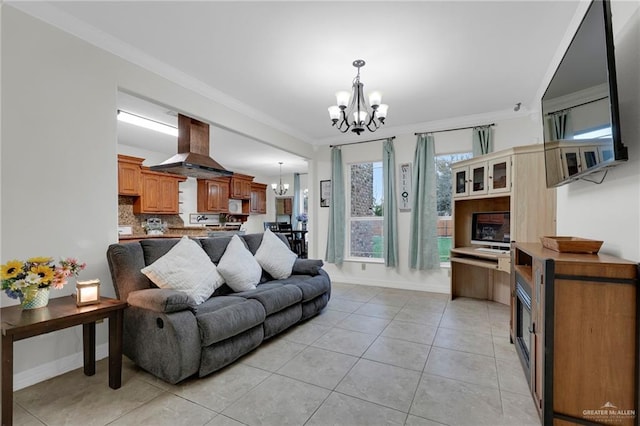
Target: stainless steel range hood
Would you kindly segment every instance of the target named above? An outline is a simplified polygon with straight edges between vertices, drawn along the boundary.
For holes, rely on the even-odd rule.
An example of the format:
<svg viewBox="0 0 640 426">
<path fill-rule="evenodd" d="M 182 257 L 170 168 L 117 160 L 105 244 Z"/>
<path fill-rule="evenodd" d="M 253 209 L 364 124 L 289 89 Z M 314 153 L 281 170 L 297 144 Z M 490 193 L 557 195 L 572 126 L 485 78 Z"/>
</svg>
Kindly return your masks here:
<svg viewBox="0 0 640 426">
<path fill-rule="evenodd" d="M 166 172 L 198 178 L 204 179 L 223 176 L 231 176 L 233 173 L 227 170 L 213 159 L 209 156 L 209 125 L 205 123 L 180 114 L 178 116 L 178 127 L 179 131 L 178 140 L 178 153 L 160 164 L 149 167 L 155 171 Z"/>
</svg>

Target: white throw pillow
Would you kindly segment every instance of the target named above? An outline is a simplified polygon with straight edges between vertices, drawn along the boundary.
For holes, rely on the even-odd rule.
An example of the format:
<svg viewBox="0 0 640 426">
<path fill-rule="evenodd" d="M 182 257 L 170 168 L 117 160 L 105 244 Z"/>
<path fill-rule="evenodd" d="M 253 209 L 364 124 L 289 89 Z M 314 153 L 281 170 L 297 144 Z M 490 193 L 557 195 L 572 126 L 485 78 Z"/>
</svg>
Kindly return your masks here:
<svg viewBox="0 0 640 426">
<path fill-rule="evenodd" d="M 263 269 L 271 275 L 275 279 L 283 279 L 287 278 L 291 275 L 293 266 L 297 257 L 297 255 L 290 250 L 282 240 L 267 228 L 264 233 L 262 241 L 254 257 Z"/>
<path fill-rule="evenodd" d="M 181 240 L 164 255 L 151 264 L 141 270 L 150 280 L 160 288 L 177 290 L 185 292 L 193 298 L 196 304 L 200 304 L 210 297 L 213 292 L 225 282 L 215 265 L 204 251 L 197 243 L 184 235 Z"/>
<path fill-rule="evenodd" d="M 233 235 L 223 255 L 218 263 L 217 268 L 220 273 L 229 287 L 236 292 L 244 291 L 257 288 L 255 286 L 259 283 L 262 273 L 262 269 L 250 251 L 245 246 L 243 242 L 237 235 Z"/>
</svg>

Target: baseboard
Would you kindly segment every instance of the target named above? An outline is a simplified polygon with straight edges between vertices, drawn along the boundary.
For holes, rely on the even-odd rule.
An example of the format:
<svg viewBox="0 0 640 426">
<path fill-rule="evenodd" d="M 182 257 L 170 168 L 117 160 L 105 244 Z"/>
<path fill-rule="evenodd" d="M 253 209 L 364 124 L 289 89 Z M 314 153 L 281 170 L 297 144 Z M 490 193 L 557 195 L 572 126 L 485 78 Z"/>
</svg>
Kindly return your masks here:
<svg viewBox="0 0 640 426">
<path fill-rule="evenodd" d="M 21 372 L 14 375 L 14 381 L 13 388 L 14 392 L 73 370 L 83 367 L 83 353 L 79 352 L 38 366 Z M 108 357 L 108 343 L 104 343 L 96 346 L 96 360 L 100 360 Z"/>
<path fill-rule="evenodd" d="M 431 284 L 406 281 L 394 281 L 386 279 L 384 280 L 379 280 L 367 278 L 361 278 L 355 279 L 342 277 L 338 277 L 333 281 L 346 284 L 366 285 L 370 286 L 391 288 L 405 290 L 412 290 L 439 293 L 450 294 L 450 287 L 448 283 L 444 284 Z"/>
</svg>

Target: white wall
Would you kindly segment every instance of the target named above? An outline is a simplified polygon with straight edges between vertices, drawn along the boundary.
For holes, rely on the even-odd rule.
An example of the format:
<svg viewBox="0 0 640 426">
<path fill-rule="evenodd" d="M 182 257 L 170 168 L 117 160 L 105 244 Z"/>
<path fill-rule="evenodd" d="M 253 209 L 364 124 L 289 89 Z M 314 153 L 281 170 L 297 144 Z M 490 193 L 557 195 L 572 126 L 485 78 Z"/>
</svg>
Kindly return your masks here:
<svg viewBox="0 0 640 426">
<path fill-rule="evenodd" d="M 557 228 L 558 235 L 570 235 L 603 240 L 602 252 L 612 254 L 638 262 L 640 258 L 640 118 L 640 30 L 640 4 L 636 2 L 613 1 L 612 8 L 620 113 L 622 137 L 624 144 L 628 147 L 629 161 L 610 170 L 601 186 L 579 181 L 557 188 L 558 203 Z"/>
<path fill-rule="evenodd" d="M 7 5 L 2 6 L 2 105 L 1 202 L 4 207 L 0 223 L 2 260 L 43 255 L 58 257 L 77 256 L 88 264 L 81 278 L 100 278 L 104 296 L 115 296 L 105 256 L 108 245 L 117 241 L 117 94 L 120 89 L 166 104 L 220 126 L 229 128 L 302 157 L 311 157 L 314 151 L 309 145 L 225 107 L 26 15 Z M 82 365 L 82 329 L 75 328 L 18 342 L 15 346 L 15 387 L 20 388 Z M 98 359 L 106 355 L 106 323 L 97 326 Z M 73 293 L 72 285 L 68 285 L 62 290 L 52 290 L 52 298 Z M 2 294 L 0 301 L 3 306 L 18 303 Z"/>
</svg>

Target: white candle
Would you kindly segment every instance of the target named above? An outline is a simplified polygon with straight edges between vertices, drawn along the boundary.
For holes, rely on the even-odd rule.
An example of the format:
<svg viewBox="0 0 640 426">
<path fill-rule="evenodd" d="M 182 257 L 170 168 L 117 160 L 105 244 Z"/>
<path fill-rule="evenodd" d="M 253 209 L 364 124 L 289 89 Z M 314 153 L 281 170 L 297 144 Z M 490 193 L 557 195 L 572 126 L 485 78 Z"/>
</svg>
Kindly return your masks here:
<svg viewBox="0 0 640 426">
<path fill-rule="evenodd" d="M 97 286 L 89 286 L 91 287 L 86 287 L 81 289 L 80 292 L 80 298 L 82 303 L 89 301 L 93 301 L 97 300 L 97 294 L 98 290 Z"/>
</svg>

